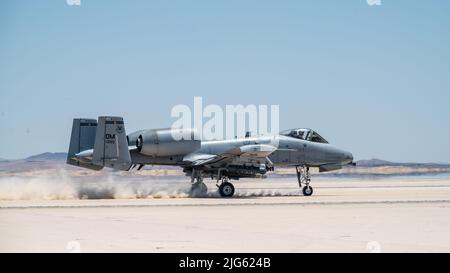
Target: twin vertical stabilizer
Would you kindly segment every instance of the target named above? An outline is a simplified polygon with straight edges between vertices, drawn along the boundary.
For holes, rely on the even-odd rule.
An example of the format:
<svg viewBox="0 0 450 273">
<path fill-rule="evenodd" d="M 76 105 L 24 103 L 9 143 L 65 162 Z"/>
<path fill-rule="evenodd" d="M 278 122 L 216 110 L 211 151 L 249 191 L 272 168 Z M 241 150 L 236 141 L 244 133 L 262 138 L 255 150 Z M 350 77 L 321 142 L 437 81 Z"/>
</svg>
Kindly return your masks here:
<svg viewBox="0 0 450 273">
<path fill-rule="evenodd" d="M 123 119 L 122 117 L 99 117 L 98 121 L 91 119 L 74 119 L 73 123 L 71 139 L 67 162 L 69 164 L 96 170 L 100 170 L 104 167 L 108 167 L 119 170 L 128 170 L 131 165 L 131 160 Z"/>
</svg>

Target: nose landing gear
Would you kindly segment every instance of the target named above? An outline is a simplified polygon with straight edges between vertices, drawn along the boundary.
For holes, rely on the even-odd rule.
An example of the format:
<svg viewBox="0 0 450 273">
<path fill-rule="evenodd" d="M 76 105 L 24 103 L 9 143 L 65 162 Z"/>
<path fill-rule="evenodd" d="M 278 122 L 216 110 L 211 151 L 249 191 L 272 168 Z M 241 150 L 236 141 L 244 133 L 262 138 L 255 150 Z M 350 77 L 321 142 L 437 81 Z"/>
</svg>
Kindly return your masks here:
<svg viewBox="0 0 450 273">
<path fill-rule="evenodd" d="M 303 194 L 306 196 L 311 196 L 313 193 L 313 189 L 310 185 L 311 178 L 310 180 L 310 178 L 309 167 L 303 166 L 296 166 L 297 180 L 298 178 L 299 187 L 303 189 L 302 190 Z M 302 184 L 304 184 L 306 185 L 302 188 Z"/>
</svg>

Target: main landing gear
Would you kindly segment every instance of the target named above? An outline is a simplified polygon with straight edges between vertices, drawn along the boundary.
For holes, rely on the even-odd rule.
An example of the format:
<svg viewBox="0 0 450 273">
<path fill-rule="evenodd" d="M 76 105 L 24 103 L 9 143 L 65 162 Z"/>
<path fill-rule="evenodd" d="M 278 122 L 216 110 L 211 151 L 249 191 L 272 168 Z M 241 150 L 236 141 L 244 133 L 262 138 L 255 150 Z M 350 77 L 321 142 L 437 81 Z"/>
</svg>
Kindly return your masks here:
<svg viewBox="0 0 450 273">
<path fill-rule="evenodd" d="M 233 196 L 235 192 L 235 189 L 233 184 L 229 182 L 229 178 L 226 176 L 222 176 L 220 172 L 224 170 L 219 168 L 217 176 L 217 181 L 216 186 L 218 187 L 219 191 L 219 192 L 222 197 L 229 198 Z"/>
<path fill-rule="evenodd" d="M 311 196 L 313 193 L 313 189 L 310 185 L 311 178 L 310 180 L 310 178 L 309 167 L 303 166 L 296 166 L 297 179 L 298 179 L 299 186 L 302 190 L 303 194 L 306 196 Z M 303 188 L 302 187 L 303 184 L 305 185 Z"/>
<path fill-rule="evenodd" d="M 203 175 L 201 171 L 193 169 L 191 176 L 191 187 L 189 195 L 191 197 L 206 197 L 207 195 L 208 189 L 206 185 L 203 181 Z M 235 189 L 233 184 L 229 182 L 229 177 L 221 173 L 222 169 L 219 169 L 217 176 L 217 181 L 216 185 L 218 188 L 219 192 L 222 197 L 229 198 L 233 196 L 235 192 Z"/>
<path fill-rule="evenodd" d="M 233 196 L 235 192 L 235 189 L 232 183 L 230 183 L 227 177 L 223 177 L 219 185 L 219 180 L 217 184 L 216 184 L 219 189 L 219 192 L 222 197 L 224 197 L 229 198 Z"/>
<path fill-rule="evenodd" d="M 203 177 L 201 172 L 199 171 L 194 170 L 192 171 L 191 180 L 191 189 L 189 195 L 191 197 L 205 197 L 207 194 L 208 189 L 206 184 L 203 181 Z"/>
</svg>

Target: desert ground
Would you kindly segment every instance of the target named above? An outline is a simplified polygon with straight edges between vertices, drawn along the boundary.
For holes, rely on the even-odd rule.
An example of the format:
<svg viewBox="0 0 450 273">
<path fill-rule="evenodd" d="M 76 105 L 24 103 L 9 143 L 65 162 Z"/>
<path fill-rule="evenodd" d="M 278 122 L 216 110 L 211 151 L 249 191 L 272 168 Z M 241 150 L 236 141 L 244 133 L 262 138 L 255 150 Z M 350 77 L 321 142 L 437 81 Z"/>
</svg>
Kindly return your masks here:
<svg viewBox="0 0 450 273">
<path fill-rule="evenodd" d="M 294 178 L 271 178 L 263 180 L 243 180 L 235 183 L 236 197 L 222 200 L 215 191 L 215 184 L 207 182 L 211 193 L 206 198 L 189 198 L 187 194 L 188 186 L 185 178 L 129 181 L 128 178 L 114 179 L 92 178 L 92 181 L 61 181 L 57 179 L 15 181 L 9 184 L 11 177 L 3 179 L 0 184 L 0 252 L 450 252 L 450 179 L 449 175 L 425 176 L 413 176 L 358 178 L 317 178 L 312 184 L 316 193 L 311 197 L 302 196 Z"/>
</svg>

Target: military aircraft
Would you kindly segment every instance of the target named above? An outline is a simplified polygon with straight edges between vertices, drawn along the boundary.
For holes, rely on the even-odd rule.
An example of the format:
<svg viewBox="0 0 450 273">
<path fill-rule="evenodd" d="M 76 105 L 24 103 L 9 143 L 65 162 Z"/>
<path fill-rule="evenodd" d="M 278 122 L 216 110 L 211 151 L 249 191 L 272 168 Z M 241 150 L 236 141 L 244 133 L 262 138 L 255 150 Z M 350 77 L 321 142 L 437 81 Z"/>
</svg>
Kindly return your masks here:
<svg viewBox="0 0 450 273">
<path fill-rule="evenodd" d="M 339 169 L 343 166 L 353 164 L 353 157 L 351 153 L 332 146 L 316 132 L 310 129 L 294 129 L 285 131 L 273 136 L 264 136 L 252 137 L 246 134 L 246 138 L 216 141 L 201 141 L 196 130 L 192 129 L 154 129 L 142 130 L 126 135 L 123 118 L 102 116 L 97 119 L 74 119 L 73 124 L 67 162 L 69 164 L 94 170 L 100 170 L 106 166 L 118 170 L 130 171 L 134 169 L 141 170 L 144 165 L 170 165 L 182 167 L 185 174 L 191 178 L 191 196 L 200 196 L 206 194 L 208 189 L 203 179 L 208 177 L 216 181 L 219 192 L 222 197 L 232 197 L 236 190 L 230 181 L 242 178 L 252 178 L 263 177 L 270 171 L 279 166 L 290 166 L 295 167 L 299 186 L 305 196 L 313 195 L 313 189 L 310 185 L 310 167 L 318 167 L 320 172 L 325 172 Z M 178 132 L 187 137 L 174 137 Z"/>
</svg>

